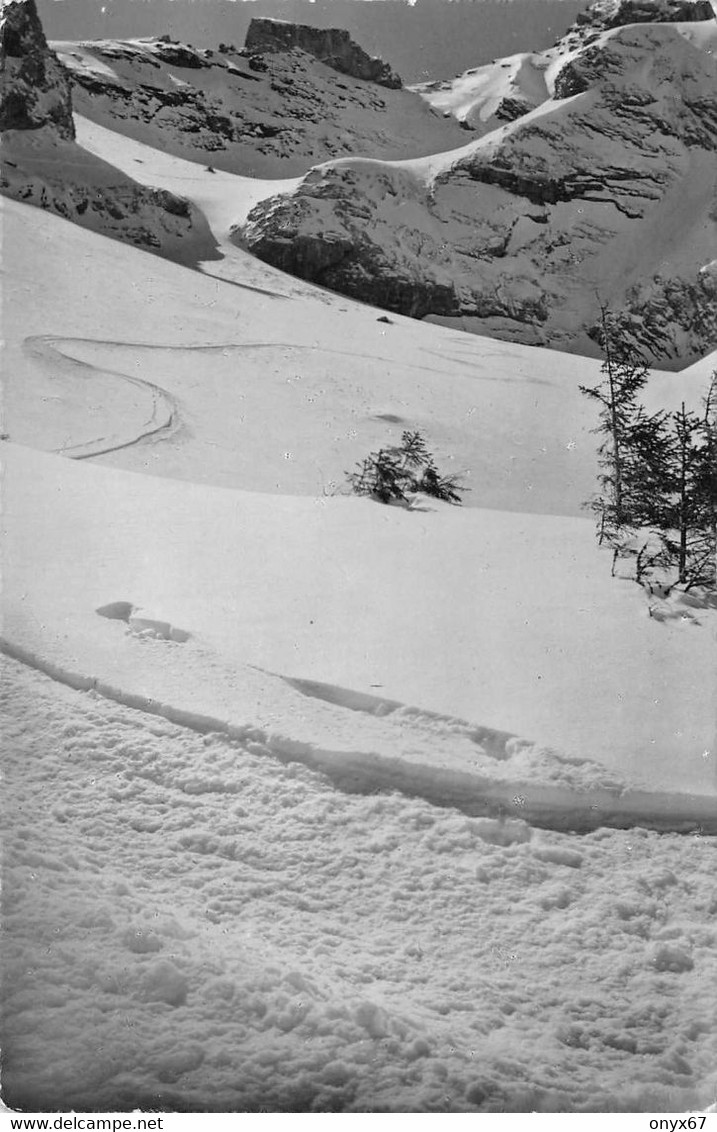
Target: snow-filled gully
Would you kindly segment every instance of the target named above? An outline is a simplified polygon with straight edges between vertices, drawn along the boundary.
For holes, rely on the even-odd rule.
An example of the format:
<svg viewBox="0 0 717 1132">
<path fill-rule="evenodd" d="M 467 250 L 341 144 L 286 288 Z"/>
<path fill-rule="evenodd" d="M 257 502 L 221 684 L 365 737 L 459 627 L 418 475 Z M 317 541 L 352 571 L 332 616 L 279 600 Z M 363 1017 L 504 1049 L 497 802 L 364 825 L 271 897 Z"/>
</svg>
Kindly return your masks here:
<svg viewBox="0 0 717 1132">
<path fill-rule="evenodd" d="M 659 831 L 717 836 L 717 806 L 714 798 L 637 789 L 592 788 L 583 790 L 518 780 L 496 780 L 476 772 L 414 761 L 405 752 L 395 757 L 362 750 L 336 752 L 313 743 L 270 732 L 261 727 L 228 721 L 124 688 L 54 662 L 4 637 L 0 637 L 0 652 L 78 691 L 89 692 L 124 706 L 157 716 L 198 733 L 224 735 L 243 751 L 273 757 L 285 763 L 297 762 L 325 774 L 335 787 L 348 793 L 369 794 L 391 791 L 418 798 L 444 808 L 453 808 L 471 817 L 518 818 L 541 828 L 585 834 L 600 827 L 625 828 L 638 827 Z M 420 720 L 443 718 L 398 703 L 332 686 L 276 676 L 295 689 L 344 709 L 383 716 L 402 709 Z M 472 727 L 467 723 L 462 726 L 484 745 L 490 739 L 498 758 L 501 743 L 520 742 L 503 733 Z M 186 640 L 188 635 L 172 636 L 172 625 L 167 632 L 153 632 L 151 624 L 138 623 L 135 631 L 165 639 Z M 132 603 L 114 603 L 128 608 L 101 615 L 130 620 Z"/>
</svg>

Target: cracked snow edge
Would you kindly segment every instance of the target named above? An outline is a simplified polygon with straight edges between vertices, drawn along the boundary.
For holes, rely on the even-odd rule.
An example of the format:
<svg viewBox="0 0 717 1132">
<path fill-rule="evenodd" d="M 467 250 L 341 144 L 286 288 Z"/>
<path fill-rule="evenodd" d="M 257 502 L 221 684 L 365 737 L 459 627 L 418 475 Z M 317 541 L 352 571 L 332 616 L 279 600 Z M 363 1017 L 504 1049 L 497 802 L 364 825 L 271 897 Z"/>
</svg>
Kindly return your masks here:
<svg viewBox="0 0 717 1132">
<path fill-rule="evenodd" d="M 561 831 L 587 832 L 603 826 L 624 829 L 639 826 L 661 832 L 674 832 L 717 836 L 717 797 L 634 789 L 612 790 L 605 788 L 582 790 L 523 781 L 499 782 L 475 773 L 421 765 L 401 756 L 394 758 L 367 751 L 338 752 L 269 732 L 261 728 L 187 710 L 147 695 L 136 693 L 56 663 L 5 637 L 0 637 L 1 653 L 77 691 L 91 692 L 128 708 L 163 717 L 170 722 L 203 734 L 216 733 L 243 745 L 253 753 L 271 756 L 285 762 L 298 762 L 327 776 L 335 787 L 351 793 L 399 792 L 407 796 L 418 797 L 443 808 L 454 808 L 469 815 L 521 819 L 539 827 Z"/>
</svg>

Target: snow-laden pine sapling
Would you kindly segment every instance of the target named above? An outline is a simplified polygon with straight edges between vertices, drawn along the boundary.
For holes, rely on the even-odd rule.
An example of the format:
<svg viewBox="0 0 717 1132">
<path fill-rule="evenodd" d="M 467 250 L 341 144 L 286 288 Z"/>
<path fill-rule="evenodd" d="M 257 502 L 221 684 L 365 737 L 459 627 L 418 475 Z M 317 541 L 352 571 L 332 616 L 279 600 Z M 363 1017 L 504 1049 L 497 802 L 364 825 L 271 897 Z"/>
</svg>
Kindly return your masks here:
<svg viewBox="0 0 717 1132">
<path fill-rule="evenodd" d="M 605 436 L 599 448 L 601 490 L 588 504 L 598 517 L 598 542 L 612 547 L 612 577 L 621 557 L 634 561 L 634 580 L 644 586 L 658 585 L 665 597 L 677 586 L 685 592 L 696 588 L 717 589 L 717 373 L 713 377 L 700 413 L 688 411 L 684 403 L 678 412 L 659 411 L 651 414 L 636 400 L 647 372 L 632 361 L 624 362 L 625 351 L 611 342 L 603 369 L 607 379 L 596 388 L 581 387 L 582 392 L 601 404 L 599 432 Z M 606 342 L 609 328 L 605 320 Z"/>
<path fill-rule="evenodd" d="M 433 457 L 427 448 L 425 439 L 419 431 L 403 431 L 401 445 L 383 448 L 372 453 L 357 465 L 357 471 L 346 474 L 348 482 L 355 494 L 371 497 L 383 503 L 401 503 L 410 506 L 409 495 L 421 493 L 455 504 L 460 504 L 462 493 L 466 491 L 458 475 L 442 475 L 438 470 Z"/>
<path fill-rule="evenodd" d="M 717 551 L 715 534 L 717 503 L 717 426 L 714 418 L 715 386 L 714 378 L 704 403 L 705 411 L 702 415 L 687 411 L 684 402 L 678 412 L 672 414 L 671 446 L 670 459 L 665 471 L 669 491 L 661 525 L 661 536 L 668 562 L 677 575 L 676 583 L 686 590 L 698 587 L 714 588 L 717 581 L 715 559 Z"/>
</svg>

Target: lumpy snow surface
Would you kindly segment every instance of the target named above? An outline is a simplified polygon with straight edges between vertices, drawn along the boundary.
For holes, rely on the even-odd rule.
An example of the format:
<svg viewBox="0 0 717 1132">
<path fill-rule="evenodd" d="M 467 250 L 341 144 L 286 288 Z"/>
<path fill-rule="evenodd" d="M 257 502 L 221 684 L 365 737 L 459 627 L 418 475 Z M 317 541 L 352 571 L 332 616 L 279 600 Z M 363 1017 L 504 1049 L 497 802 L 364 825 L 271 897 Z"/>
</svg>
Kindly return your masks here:
<svg viewBox="0 0 717 1132">
<path fill-rule="evenodd" d="M 521 820 L 471 817 L 398 794 L 355 796 L 337 790 L 319 773 L 268 757 L 260 739 L 204 735 L 74 690 L 6 660 L 2 678 L 6 755 L 5 914 L 4 1092 L 7 1103 L 24 1109 L 345 1112 L 677 1111 L 711 1102 L 715 1058 L 715 841 L 699 837 L 603 829 L 581 836 L 535 830 Z"/>
</svg>

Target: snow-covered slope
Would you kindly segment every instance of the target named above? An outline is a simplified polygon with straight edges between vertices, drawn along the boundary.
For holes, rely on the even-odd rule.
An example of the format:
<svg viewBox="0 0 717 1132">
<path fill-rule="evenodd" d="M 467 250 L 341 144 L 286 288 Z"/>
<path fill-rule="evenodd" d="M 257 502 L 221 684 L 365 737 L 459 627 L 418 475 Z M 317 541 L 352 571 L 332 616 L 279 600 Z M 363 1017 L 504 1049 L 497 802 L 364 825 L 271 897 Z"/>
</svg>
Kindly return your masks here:
<svg viewBox="0 0 717 1132">
<path fill-rule="evenodd" d="M 452 80 L 440 80 L 414 85 L 411 89 L 420 93 L 430 105 L 447 116 L 451 116 L 480 135 L 522 116 L 545 101 L 549 96 L 545 73 L 550 65 L 551 52 L 536 54 L 522 52 L 467 71 Z"/>
<path fill-rule="evenodd" d="M 710 266 L 716 254 L 714 215 L 715 76 L 713 20 L 693 23 L 638 23 L 574 35 L 543 56 L 518 56 L 462 80 L 446 94 L 445 109 L 487 127 L 523 108 L 527 112 L 458 150 L 423 160 L 393 163 L 346 159 L 313 169 L 295 191 L 258 205 L 239 234 L 245 245 L 266 261 L 338 290 L 417 317 L 436 316 L 461 327 L 526 342 L 587 351 L 600 302 L 625 311 L 629 332 L 655 357 L 676 368 L 712 348 L 716 334 L 714 280 Z M 505 106 L 519 95 L 524 106 Z"/>
<path fill-rule="evenodd" d="M 260 177 L 285 177 L 305 173 L 310 166 L 331 157 L 359 153 L 390 159 L 421 155 L 457 146 L 463 138 L 457 123 L 436 115 L 416 93 L 337 71 L 334 66 L 319 59 L 305 37 L 302 47 L 258 51 L 223 45 L 224 51 L 196 50 L 185 45 L 154 40 L 59 43 L 53 45 L 73 77 L 75 110 L 93 121 L 171 153 L 227 171 Z M 340 41 L 345 51 L 361 51 L 354 43 Z M 261 47 L 265 42 L 256 34 L 254 41 Z"/>
</svg>

